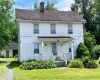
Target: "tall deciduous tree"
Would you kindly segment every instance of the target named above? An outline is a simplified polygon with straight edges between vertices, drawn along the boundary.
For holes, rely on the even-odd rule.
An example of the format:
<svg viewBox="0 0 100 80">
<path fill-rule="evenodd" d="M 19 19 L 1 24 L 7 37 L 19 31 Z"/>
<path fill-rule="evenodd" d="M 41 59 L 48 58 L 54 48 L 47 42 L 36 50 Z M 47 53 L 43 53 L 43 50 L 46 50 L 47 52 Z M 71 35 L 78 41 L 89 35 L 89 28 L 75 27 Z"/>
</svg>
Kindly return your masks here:
<svg viewBox="0 0 100 80">
<path fill-rule="evenodd" d="M 14 3 L 13 0 L 0 0 L 0 49 L 1 49 L 5 46 L 9 44 L 10 41 L 11 43 L 12 38 L 12 34 L 11 30 L 14 25 L 13 24 L 12 10 L 12 7 Z"/>
<path fill-rule="evenodd" d="M 72 8 L 73 6 L 77 12 L 81 15 L 83 16 L 83 17 L 86 21 L 85 25 L 86 31 L 94 31 L 95 29 L 93 25 L 94 23 L 94 14 L 95 16 L 93 9 L 94 11 L 94 5 L 92 1 L 93 0 L 75 0 L 75 4 L 72 4 Z"/>
<path fill-rule="evenodd" d="M 55 2 L 47 1 L 46 5 L 45 6 L 45 10 L 57 10 L 56 6 L 55 8 L 56 0 Z M 40 8 L 40 6 L 37 0 L 36 1 L 34 4 L 34 10 L 39 10 Z"/>
<path fill-rule="evenodd" d="M 95 44 L 96 46 L 96 41 L 94 35 L 93 35 L 89 32 L 84 31 L 84 42 L 85 44 L 89 50 L 91 52 L 94 46 Z M 92 54 L 91 53 L 91 55 L 92 55 Z"/>
<path fill-rule="evenodd" d="M 45 10 L 57 10 L 57 8 L 55 8 L 55 3 L 57 2 L 49 2 L 48 0 L 46 7 L 45 5 Z"/>
<path fill-rule="evenodd" d="M 97 39 L 97 44 L 100 44 L 100 0 L 94 0 L 94 1 L 96 12 L 94 19 L 95 17 L 95 27 L 96 25 L 95 29 L 96 29 L 94 33 L 95 33 L 96 41 Z"/>
</svg>

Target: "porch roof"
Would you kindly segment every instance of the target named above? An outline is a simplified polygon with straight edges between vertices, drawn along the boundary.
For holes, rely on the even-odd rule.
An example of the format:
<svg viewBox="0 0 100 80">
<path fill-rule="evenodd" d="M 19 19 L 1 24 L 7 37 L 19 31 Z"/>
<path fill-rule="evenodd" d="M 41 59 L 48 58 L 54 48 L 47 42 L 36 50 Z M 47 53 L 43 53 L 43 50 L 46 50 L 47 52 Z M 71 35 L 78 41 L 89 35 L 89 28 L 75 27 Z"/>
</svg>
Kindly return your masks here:
<svg viewBox="0 0 100 80">
<path fill-rule="evenodd" d="M 74 39 L 69 36 L 38 36 L 39 40 L 44 41 L 72 41 L 70 40 Z"/>
</svg>

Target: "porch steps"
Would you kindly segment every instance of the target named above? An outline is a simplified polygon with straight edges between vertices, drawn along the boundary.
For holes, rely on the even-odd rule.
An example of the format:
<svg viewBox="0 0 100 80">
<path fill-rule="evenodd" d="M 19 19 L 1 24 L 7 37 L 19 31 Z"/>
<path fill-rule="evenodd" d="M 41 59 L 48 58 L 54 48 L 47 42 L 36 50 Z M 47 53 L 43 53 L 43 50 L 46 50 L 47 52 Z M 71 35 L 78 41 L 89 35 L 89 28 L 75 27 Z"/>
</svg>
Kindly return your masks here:
<svg viewBox="0 0 100 80">
<path fill-rule="evenodd" d="M 64 61 L 54 61 L 57 67 L 65 67 L 66 66 L 66 62 Z"/>
</svg>

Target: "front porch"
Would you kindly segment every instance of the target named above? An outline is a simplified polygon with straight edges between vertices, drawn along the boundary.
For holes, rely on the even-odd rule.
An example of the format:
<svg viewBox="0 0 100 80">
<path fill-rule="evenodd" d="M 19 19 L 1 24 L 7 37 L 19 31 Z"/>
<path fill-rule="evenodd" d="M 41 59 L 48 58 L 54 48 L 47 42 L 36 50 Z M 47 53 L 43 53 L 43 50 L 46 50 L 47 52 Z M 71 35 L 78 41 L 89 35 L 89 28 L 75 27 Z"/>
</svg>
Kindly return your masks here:
<svg viewBox="0 0 100 80">
<path fill-rule="evenodd" d="M 41 44 L 40 47 L 40 52 L 41 50 L 40 54 L 35 54 L 37 55 L 37 59 L 38 58 L 41 60 L 46 61 L 50 61 L 51 60 L 56 62 L 59 61 L 65 61 L 66 62 L 71 60 L 74 59 L 73 44 L 73 39 L 71 37 L 65 36 L 48 36 L 50 37 L 42 36 L 37 37 L 39 38 Z"/>
</svg>

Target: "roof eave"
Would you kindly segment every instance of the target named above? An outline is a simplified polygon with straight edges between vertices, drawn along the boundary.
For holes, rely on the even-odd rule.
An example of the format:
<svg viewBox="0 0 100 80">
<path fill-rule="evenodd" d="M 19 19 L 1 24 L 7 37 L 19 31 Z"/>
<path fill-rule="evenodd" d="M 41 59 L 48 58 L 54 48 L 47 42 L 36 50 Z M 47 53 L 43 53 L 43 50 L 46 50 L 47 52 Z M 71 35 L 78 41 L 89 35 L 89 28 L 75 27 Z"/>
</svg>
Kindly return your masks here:
<svg viewBox="0 0 100 80">
<path fill-rule="evenodd" d="M 16 19 L 16 21 L 21 22 L 40 22 L 44 23 L 45 22 L 49 22 L 56 23 L 54 22 L 59 23 L 86 23 L 86 20 L 76 21 L 49 21 L 45 20 L 47 21 L 35 20 L 28 20 Z"/>
</svg>

